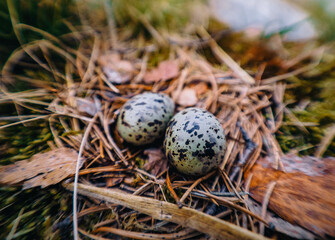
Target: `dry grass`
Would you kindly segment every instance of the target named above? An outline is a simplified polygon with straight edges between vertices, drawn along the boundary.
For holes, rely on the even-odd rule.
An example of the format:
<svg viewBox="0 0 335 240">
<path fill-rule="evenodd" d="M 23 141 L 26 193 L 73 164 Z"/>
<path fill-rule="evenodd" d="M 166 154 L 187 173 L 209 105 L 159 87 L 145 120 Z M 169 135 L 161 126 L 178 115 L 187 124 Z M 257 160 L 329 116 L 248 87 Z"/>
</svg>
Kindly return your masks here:
<svg viewBox="0 0 335 240">
<path fill-rule="evenodd" d="M 73 49 L 63 44 L 61 40 L 48 36 L 48 40 L 38 41 L 22 46 L 22 50 L 15 52 L 3 68 L 2 79 L 7 84 L 22 80 L 27 82 L 33 87 L 39 89 L 29 92 L 10 93 L 5 85 L 1 85 L 0 103 L 11 101 L 19 111 L 24 108 L 36 112 L 43 112 L 43 115 L 15 116 L 21 120 L 0 128 L 45 118 L 49 121 L 54 140 L 50 147 L 71 147 L 79 152 L 78 163 L 81 157 L 85 160 L 84 167 L 76 172 L 74 179 L 74 235 L 78 238 L 78 232 L 91 238 L 110 237 L 114 234 L 138 239 L 155 238 L 185 238 L 203 234 L 189 229 L 190 225 L 175 221 L 170 222 L 165 219 L 158 221 L 149 214 L 145 215 L 128 208 L 122 208 L 106 202 L 102 204 L 94 194 L 86 194 L 86 198 L 77 199 L 77 183 L 121 190 L 125 193 L 142 196 L 161 201 L 173 203 L 206 213 L 212 204 L 220 206 L 218 217 L 224 220 L 254 232 L 264 234 L 264 220 L 250 211 L 246 203 L 248 185 L 243 177 L 243 173 L 250 170 L 261 155 L 268 155 L 272 160 L 274 169 L 283 169 L 280 159 L 282 153 L 274 135 L 282 123 L 282 117 L 285 107 L 282 100 L 286 85 L 278 81 L 288 76 L 271 78 L 261 82 L 263 68 L 254 74 L 258 77 L 253 78 L 222 50 L 203 28 L 199 29 L 199 35 L 203 37 L 202 41 L 195 39 L 191 47 L 185 46 L 186 40 L 171 44 L 150 25 L 143 15 L 142 21 L 154 38 L 154 42 L 142 44 L 141 39 L 129 39 L 126 34 L 113 35 L 112 41 L 106 41 L 107 37 L 94 31 L 77 32 L 70 37 L 80 41 L 79 49 Z M 225 157 L 219 169 L 201 178 L 196 178 L 182 175 L 170 169 L 163 171 L 156 175 L 142 169 L 139 157 L 145 149 L 133 148 L 122 141 L 115 130 L 115 121 L 120 107 L 131 97 L 145 91 L 163 92 L 177 99 L 185 88 L 202 89 L 205 85 L 206 91 L 197 92 L 198 101 L 195 106 L 211 111 L 220 121 L 227 137 L 227 147 Z M 147 84 L 143 84 L 143 78 L 148 69 L 149 57 L 163 50 L 167 52 L 168 59 L 177 62 L 180 70 L 180 75 L 172 79 Z M 117 55 L 133 67 L 129 82 L 116 85 L 106 75 L 102 66 L 96 63 L 107 53 Z M 25 61 L 22 56 L 30 56 L 53 81 L 41 81 L 30 77 L 18 78 L 11 73 L 11 69 Z M 196 48 L 209 47 L 220 63 L 228 65 L 227 71 L 213 66 L 204 56 L 197 53 Z M 84 225 L 78 224 L 77 220 L 89 214 L 96 214 L 96 221 L 90 230 Z M 246 146 L 241 128 L 255 145 L 251 152 Z M 62 69 L 51 60 L 55 55 L 63 62 Z M 112 210 L 113 216 L 100 214 L 108 209 Z M 177 106 L 177 111 L 183 110 L 184 106 Z M 244 230 L 237 228 L 235 234 Z M 113 179 L 118 179 L 117 183 L 113 184 Z"/>
</svg>

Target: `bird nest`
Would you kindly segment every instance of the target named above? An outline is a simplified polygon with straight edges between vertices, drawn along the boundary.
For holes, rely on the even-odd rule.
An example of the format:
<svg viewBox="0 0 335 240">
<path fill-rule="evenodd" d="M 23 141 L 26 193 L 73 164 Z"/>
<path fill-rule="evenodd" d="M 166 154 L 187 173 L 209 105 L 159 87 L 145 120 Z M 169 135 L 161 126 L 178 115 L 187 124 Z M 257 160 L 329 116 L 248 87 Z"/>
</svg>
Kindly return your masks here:
<svg viewBox="0 0 335 240">
<path fill-rule="evenodd" d="M 48 121 L 54 140 L 49 142 L 50 149 L 71 148 L 78 152 L 75 171 L 62 183 L 64 187 L 74 192 L 73 218 L 69 217 L 55 224 L 55 229 L 61 230 L 73 222 L 75 236 L 79 232 L 85 236 L 95 239 L 113 238 L 117 235 L 138 239 L 183 239 L 208 235 L 217 238 L 227 237 L 239 239 L 243 237 L 259 239 L 258 231 L 269 223 L 248 208 L 248 190 L 251 176 L 246 175 L 261 155 L 271 158 L 273 168 L 282 168 L 280 157 L 282 153 L 274 135 L 282 123 L 284 85 L 277 82 L 277 78 L 261 79 L 262 69 L 252 77 L 224 52 L 204 29 L 198 29 L 202 40 L 182 41 L 165 41 L 143 46 L 139 40 L 120 39 L 116 42 L 110 41 L 97 33 L 76 33 L 61 41 L 53 39 L 38 41 L 24 46 L 11 57 L 4 68 L 3 79 L 6 84 L 2 86 L 3 93 L 14 101 L 18 109 L 25 109 L 42 115 L 22 119 L 21 123 L 37 120 Z M 121 106 L 132 97 L 147 91 L 165 93 L 175 101 L 177 113 L 187 107 L 193 106 L 208 110 L 215 115 L 225 131 L 227 141 L 225 155 L 220 167 L 204 176 L 196 177 L 181 174 L 168 165 L 160 143 L 144 147 L 134 147 L 124 142 L 119 136 L 114 126 Z M 31 89 L 28 93 L 11 93 L 6 87 L 15 81 L 27 82 Z M 211 51 L 217 64 L 199 52 L 205 48 Z M 63 43 L 75 39 L 80 43 L 79 48 L 75 49 Z M 18 67 L 30 77 L 15 76 L 11 73 Z M 38 63 L 40 78 L 32 77 L 34 64 Z M 149 61 L 156 55 L 165 56 L 163 60 Z M 28 60 L 27 54 L 35 61 Z"/>
</svg>

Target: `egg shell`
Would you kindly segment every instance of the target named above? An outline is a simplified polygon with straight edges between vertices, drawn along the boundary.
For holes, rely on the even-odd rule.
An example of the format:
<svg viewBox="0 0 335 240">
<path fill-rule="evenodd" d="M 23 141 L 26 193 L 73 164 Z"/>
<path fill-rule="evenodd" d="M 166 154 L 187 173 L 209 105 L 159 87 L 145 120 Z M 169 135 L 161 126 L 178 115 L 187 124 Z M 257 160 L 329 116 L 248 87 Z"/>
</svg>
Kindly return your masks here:
<svg viewBox="0 0 335 240">
<path fill-rule="evenodd" d="M 173 115 L 174 111 L 174 103 L 171 98 L 164 94 L 148 92 L 145 92 L 134 97 L 127 101 L 120 110 L 117 122 L 117 129 L 121 137 L 127 142 L 137 146 L 151 144 L 163 136 L 165 132 L 167 124 Z"/>
<path fill-rule="evenodd" d="M 226 145 L 224 130 L 214 115 L 204 110 L 197 108 L 188 108 L 178 113 L 170 120 L 165 136 L 164 147 L 166 155 L 169 161 L 179 172 L 190 175 L 203 175 L 220 165 L 224 157 Z"/>
</svg>

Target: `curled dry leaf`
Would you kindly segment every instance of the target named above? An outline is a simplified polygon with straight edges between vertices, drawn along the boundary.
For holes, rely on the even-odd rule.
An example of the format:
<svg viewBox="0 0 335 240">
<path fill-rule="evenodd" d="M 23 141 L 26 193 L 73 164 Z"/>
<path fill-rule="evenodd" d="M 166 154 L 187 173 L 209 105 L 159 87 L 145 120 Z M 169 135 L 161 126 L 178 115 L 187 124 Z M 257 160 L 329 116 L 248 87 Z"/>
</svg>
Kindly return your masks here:
<svg viewBox="0 0 335 240">
<path fill-rule="evenodd" d="M 109 53 L 99 57 L 98 62 L 107 78 L 111 83 L 120 84 L 129 82 L 133 75 L 133 73 L 135 69 L 133 65 L 130 61 L 122 60 L 121 59 L 119 54 L 115 53 Z"/>
<path fill-rule="evenodd" d="M 20 183 L 24 181 L 23 188 L 24 189 L 40 186 L 43 188 L 57 183 L 61 181 L 71 175 L 75 174 L 76 163 L 78 154 L 75 150 L 68 148 L 60 148 L 44 153 L 39 153 L 34 155 L 31 159 L 19 161 L 13 164 L 6 166 L 0 167 L 0 184 L 16 184 Z M 83 160 L 80 165 L 80 167 L 82 166 Z"/>
<path fill-rule="evenodd" d="M 161 172 L 165 171 L 166 170 L 168 166 L 168 162 L 164 154 L 161 149 L 155 148 L 151 148 L 144 151 L 144 154 L 148 156 L 148 159 L 144 166 L 144 169 L 151 172 L 152 174 L 157 175 Z"/>
<path fill-rule="evenodd" d="M 167 61 L 163 61 L 159 63 L 158 67 L 147 72 L 144 76 L 144 82 L 148 84 L 154 83 L 160 81 L 162 81 L 174 78 L 178 76 L 179 74 L 179 68 L 178 63 L 174 60 L 169 60 Z"/>
<path fill-rule="evenodd" d="M 318 159 L 314 157 L 300 157 L 292 155 L 282 157 L 282 161 L 288 172 L 284 172 L 267 167 L 270 165 L 267 159 L 260 159 L 258 163 L 252 168 L 251 172 L 253 175 L 250 186 L 250 192 L 252 197 L 259 202 L 262 202 L 268 184 L 273 181 L 276 181 L 276 185 L 272 193 L 268 207 L 284 219 L 291 223 L 295 223 L 324 238 L 328 236 L 335 238 L 335 205 L 333 197 L 335 194 L 335 158 L 330 158 Z"/>
<path fill-rule="evenodd" d="M 195 90 L 191 88 L 184 88 L 181 92 L 179 96 L 176 100 L 176 103 L 180 105 L 181 106 L 187 107 L 194 106 L 198 101 L 197 95 Z"/>
</svg>

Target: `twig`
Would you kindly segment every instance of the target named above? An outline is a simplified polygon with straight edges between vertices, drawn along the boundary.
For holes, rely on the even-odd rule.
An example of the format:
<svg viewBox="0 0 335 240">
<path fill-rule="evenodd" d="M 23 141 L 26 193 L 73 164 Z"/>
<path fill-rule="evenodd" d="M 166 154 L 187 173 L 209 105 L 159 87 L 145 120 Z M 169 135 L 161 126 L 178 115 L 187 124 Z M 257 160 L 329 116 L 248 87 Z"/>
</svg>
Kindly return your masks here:
<svg viewBox="0 0 335 240">
<path fill-rule="evenodd" d="M 46 116 L 41 116 L 28 119 L 12 123 L 1 126 L 0 125 L 0 129 L 6 128 L 8 127 L 17 125 L 33 121 L 40 119 L 46 118 L 50 116 L 51 115 L 44 115 Z"/>
<path fill-rule="evenodd" d="M 229 178 L 232 182 L 235 179 L 236 175 L 241 169 L 242 165 L 243 167 L 247 161 L 250 157 L 251 155 L 257 147 L 257 146 L 249 137 L 247 133 L 244 128 L 243 128 L 239 122 L 236 123 L 236 124 L 240 129 L 242 136 L 246 144 L 246 145 L 243 156 L 239 161 L 233 170 Z"/>
<path fill-rule="evenodd" d="M 227 197 L 235 197 L 237 196 L 236 193 L 232 192 L 213 192 L 209 191 L 209 193 L 216 196 Z M 201 192 L 203 191 L 199 191 L 199 190 L 197 191 L 193 191 L 190 193 L 197 196 L 206 197 L 206 195 Z M 244 191 L 242 192 L 238 192 L 238 195 L 241 196 L 248 195 L 249 193 Z"/>
<path fill-rule="evenodd" d="M 77 240 L 79 239 L 78 232 L 78 228 L 77 209 L 77 195 L 78 187 L 79 169 L 81 161 L 81 157 L 83 153 L 84 148 L 87 142 L 88 137 L 91 130 L 99 114 L 95 114 L 93 118 L 89 123 L 84 134 L 80 147 L 77 159 L 76 166 L 75 177 L 73 185 L 74 186 L 73 191 L 73 229 L 74 239 Z"/>
<path fill-rule="evenodd" d="M 200 232 L 208 234 L 214 238 L 219 239 L 266 239 L 265 237 L 247 230 L 225 221 L 188 207 L 184 207 L 180 209 L 174 204 L 145 197 L 136 196 L 111 189 L 100 188 L 93 186 L 82 184 L 78 184 L 78 193 L 101 200 L 114 203 L 143 213 L 151 216 L 156 219 L 172 222 L 182 225 L 182 226 L 192 228 Z M 68 190 L 72 190 L 75 185 L 71 183 L 65 186 Z"/>
<path fill-rule="evenodd" d="M 85 236 L 91 238 L 91 239 L 100 240 L 110 240 L 110 238 L 106 238 L 99 236 L 94 235 L 87 232 L 82 229 L 79 228 L 78 231 Z"/>
<path fill-rule="evenodd" d="M 103 172 L 116 172 L 129 171 L 129 169 L 123 168 L 118 168 L 114 166 L 101 166 L 103 167 L 90 168 L 84 169 L 79 172 L 79 174 L 80 176 L 92 173 Z"/>
<path fill-rule="evenodd" d="M 138 168 L 138 167 L 135 166 L 134 170 L 139 173 L 144 175 L 147 176 L 152 179 L 156 182 L 157 182 L 157 178 L 153 175 L 150 174 L 143 170 Z"/>
<path fill-rule="evenodd" d="M 240 124 L 238 121 L 236 124 L 239 127 L 243 138 L 246 143 L 246 146 L 245 151 L 242 158 L 241 157 L 238 163 L 232 171 L 232 172 L 229 178 L 232 182 L 234 178 L 235 178 L 237 173 L 240 171 L 242 166 L 244 166 L 247 161 L 250 157 L 252 153 L 253 153 L 257 146 L 249 137 L 247 133 Z M 212 215 L 216 212 L 217 206 L 214 204 L 213 204 L 207 209 L 206 213 Z M 226 187 L 224 185 L 221 190 L 222 193 L 226 191 Z"/>
<path fill-rule="evenodd" d="M 234 73 L 244 81 L 245 83 L 250 84 L 254 84 L 255 80 L 244 70 L 224 51 L 208 33 L 203 27 L 200 27 L 199 30 L 200 35 L 204 38 L 212 38 L 209 42 L 209 46 L 210 46 L 213 53 L 218 60 L 225 63 L 228 67 L 232 69 Z"/>
<path fill-rule="evenodd" d="M 161 240 L 168 239 L 184 239 L 185 236 L 193 232 L 194 230 L 189 228 L 179 231 L 181 232 L 166 234 L 160 234 L 148 233 L 138 232 L 128 231 L 111 227 L 101 227 L 97 229 L 96 228 L 95 232 L 107 232 L 119 235 L 125 237 L 135 239 L 141 239 L 145 240 L 150 239 L 163 239 Z"/>
<path fill-rule="evenodd" d="M 149 189 L 147 188 L 150 188 L 152 184 L 152 182 L 148 182 L 144 184 L 144 185 L 137 189 L 136 190 L 133 194 L 134 195 L 139 195 L 143 192 L 147 190 Z"/>
<path fill-rule="evenodd" d="M 215 172 L 216 171 L 213 171 L 211 172 L 206 175 L 202 177 L 197 179 L 189 188 L 184 194 L 180 200 L 181 203 L 183 203 L 193 189 L 201 182 L 206 179 L 207 179 L 212 176 Z"/>
<path fill-rule="evenodd" d="M 169 171 L 167 171 L 166 180 L 167 186 L 169 190 L 176 202 L 179 208 L 182 208 L 183 205 L 178 196 L 173 189 L 170 179 L 169 175 Z"/>
<path fill-rule="evenodd" d="M 293 76 L 295 76 L 308 71 L 315 68 L 318 64 L 319 66 L 319 62 L 321 59 L 320 57 L 320 60 L 314 63 L 312 63 L 306 66 L 300 68 L 288 73 L 283 74 L 278 76 L 272 77 L 265 79 L 262 80 L 262 84 L 272 84 L 277 82 L 283 80 L 287 79 Z"/>
</svg>

